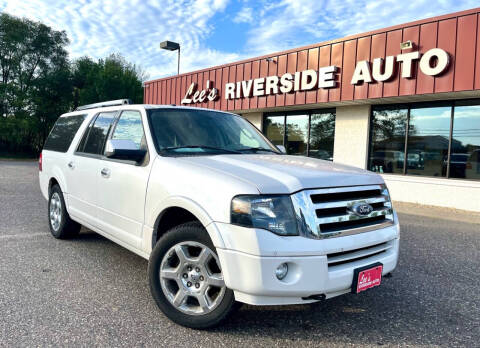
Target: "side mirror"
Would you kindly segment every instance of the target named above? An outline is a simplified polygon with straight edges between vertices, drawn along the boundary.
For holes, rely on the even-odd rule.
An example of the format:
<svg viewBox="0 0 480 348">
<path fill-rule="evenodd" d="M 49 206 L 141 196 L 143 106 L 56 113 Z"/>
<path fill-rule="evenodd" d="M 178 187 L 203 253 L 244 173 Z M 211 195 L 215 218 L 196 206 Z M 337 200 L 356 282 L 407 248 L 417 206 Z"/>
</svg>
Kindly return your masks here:
<svg viewBox="0 0 480 348">
<path fill-rule="evenodd" d="M 131 160 L 137 162 L 141 162 L 144 158 L 147 151 L 144 149 L 138 149 L 138 146 L 131 140 L 111 139 L 107 141 L 105 153 L 106 157 L 114 159 L 127 160 Z"/>
<path fill-rule="evenodd" d="M 286 154 L 287 152 L 285 146 L 281 145 L 276 145 L 276 146 L 280 151 L 281 153 Z"/>
</svg>

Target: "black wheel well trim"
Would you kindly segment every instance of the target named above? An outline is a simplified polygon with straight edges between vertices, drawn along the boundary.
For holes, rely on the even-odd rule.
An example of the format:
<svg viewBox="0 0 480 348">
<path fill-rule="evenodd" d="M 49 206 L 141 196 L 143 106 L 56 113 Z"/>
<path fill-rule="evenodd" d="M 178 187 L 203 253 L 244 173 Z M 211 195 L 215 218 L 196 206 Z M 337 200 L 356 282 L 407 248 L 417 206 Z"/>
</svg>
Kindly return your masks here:
<svg viewBox="0 0 480 348">
<path fill-rule="evenodd" d="M 50 198 L 50 194 L 53 187 L 53 186 L 58 185 L 63 196 L 63 192 L 64 192 L 61 185 L 59 181 L 56 177 L 52 176 L 49 180 L 48 189 L 48 201 Z M 69 213 L 69 209 L 65 201 L 65 208 L 67 212 L 68 213 Z"/>
<path fill-rule="evenodd" d="M 62 189 L 60 184 L 58 180 L 54 177 L 52 177 L 49 179 L 48 190 L 48 195 L 50 195 L 51 189 L 52 189 L 54 185 L 58 185 L 60 188 L 61 189 Z"/>
<path fill-rule="evenodd" d="M 199 222 L 203 226 L 200 219 L 193 213 L 187 209 L 179 206 L 169 206 L 162 211 L 157 217 L 154 224 L 153 229 L 151 243 L 152 251 L 160 237 L 170 229 L 183 223 L 195 221 Z M 167 213 L 174 211 L 181 211 L 186 214 L 189 218 L 184 220 L 180 218 L 179 223 L 170 225 L 166 225 L 170 228 L 166 228 L 160 232 L 160 223 Z"/>
</svg>

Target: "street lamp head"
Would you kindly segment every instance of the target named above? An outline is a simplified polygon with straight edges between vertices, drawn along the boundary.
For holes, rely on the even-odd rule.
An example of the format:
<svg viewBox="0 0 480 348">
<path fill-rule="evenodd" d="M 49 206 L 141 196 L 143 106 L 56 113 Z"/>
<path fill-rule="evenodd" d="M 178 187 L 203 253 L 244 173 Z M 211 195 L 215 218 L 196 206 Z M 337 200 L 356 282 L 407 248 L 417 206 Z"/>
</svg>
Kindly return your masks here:
<svg viewBox="0 0 480 348">
<path fill-rule="evenodd" d="M 160 48 L 172 51 L 179 50 L 180 48 L 180 47 L 179 43 L 174 42 L 170 41 L 167 40 L 160 43 Z"/>
<path fill-rule="evenodd" d="M 175 42 L 169 41 L 168 40 L 160 43 L 160 48 L 163 49 L 171 51 L 173 51 L 177 50 L 178 52 L 177 74 L 179 74 L 180 70 L 180 44 Z"/>
</svg>

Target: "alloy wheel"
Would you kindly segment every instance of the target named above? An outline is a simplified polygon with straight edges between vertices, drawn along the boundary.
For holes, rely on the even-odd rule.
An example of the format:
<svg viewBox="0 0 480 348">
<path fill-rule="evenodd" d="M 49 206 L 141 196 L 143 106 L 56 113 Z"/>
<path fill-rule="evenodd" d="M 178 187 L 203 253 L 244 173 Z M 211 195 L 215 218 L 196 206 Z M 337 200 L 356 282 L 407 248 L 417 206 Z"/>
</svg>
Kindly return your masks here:
<svg viewBox="0 0 480 348">
<path fill-rule="evenodd" d="M 62 205 L 60 197 L 58 193 L 54 192 L 52 195 L 50 200 L 49 211 L 50 222 L 52 227 L 57 232 L 59 228 L 61 223 L 62 217 Z"/>
<path fill-rule="evenodd" d="M 191 315 L 203 315 L 212 312 L 221 302 L 225 294 L 226 289 L 218 258 L 214 252 L 206 246 L 198 242 L 190 241 L 186 241 L 177 244 L 170 248 L 163 258 L 160 267 L 160 281 L 163 292 L 169 301 L 175 308 L 184 313 Z"/>
</svg>

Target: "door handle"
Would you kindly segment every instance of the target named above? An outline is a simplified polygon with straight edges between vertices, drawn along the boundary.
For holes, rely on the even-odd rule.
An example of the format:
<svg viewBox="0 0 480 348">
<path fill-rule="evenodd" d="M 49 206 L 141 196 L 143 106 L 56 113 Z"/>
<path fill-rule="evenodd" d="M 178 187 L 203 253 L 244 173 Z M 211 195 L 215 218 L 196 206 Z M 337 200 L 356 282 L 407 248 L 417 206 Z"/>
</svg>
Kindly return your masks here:
<svg viewBox="0 0 480 348">
<path fill-rule="evenodd" d="M 102 177 L 107 178 L 111 177 L 110 176 L 110 170 L 107 168 L 103 168 L 101 171 L 101 173 Z"/>
<path fill-rule="evenodd" d="M 74 169 L 75 167 L 73 161 L 72 161 L 68 163 L 68 167 L 71 169 Z"/>
</svg>

